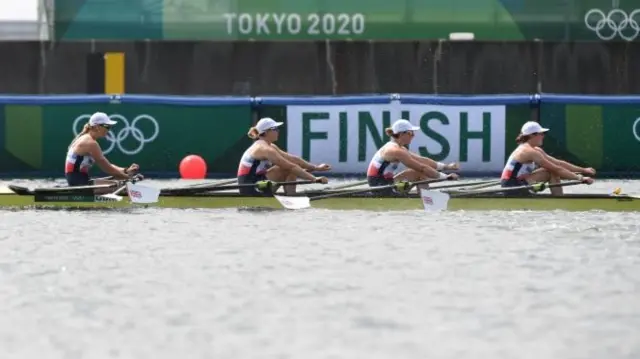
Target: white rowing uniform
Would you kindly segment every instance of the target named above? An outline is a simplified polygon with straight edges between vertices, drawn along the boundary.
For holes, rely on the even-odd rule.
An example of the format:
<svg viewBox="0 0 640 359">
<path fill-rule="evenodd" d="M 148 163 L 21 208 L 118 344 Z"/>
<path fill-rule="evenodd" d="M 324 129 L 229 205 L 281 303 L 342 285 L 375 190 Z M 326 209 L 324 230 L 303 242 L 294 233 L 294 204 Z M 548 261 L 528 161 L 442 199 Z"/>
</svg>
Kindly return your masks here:
<svg viewBox="0 0 640 359">
<path fill-rule="evenodd" d="M 259 160 L 252 156 L 253 148 L 258 142 L 263 140 L 258 140 L 247 149 L 243 154 L 240 161 L 237 173 L 237 178 L 244 177 L 261 177 L 266 175 L 267 170 L 273 165 L 270 161 L 265 159 L 263 160 Z"/>
<path fill-rule="evenodd" d="M 537 165 L 534 161 L 522 163 L 514 158 L 514 155 L 517 151 L 517 149 L 512 153 L 507 160 L 504 168 L 501 175 L 501 183 L 502 187 L 520 186 L 529 184 L 524 179 L 525 176 L 530 174 L 539 167 Z"/>
<path fill-rule="evenodd" d="M 383 152 L 387 150 L 391 146 L 400 146 L 399 144 L 393 141 L 389 141 L 384 145 L 375 153 L 370 162 L 367 171 L 367 177 L 370 185 L 384 185 L 393 183 L 393 179 L 400 163 L 399 161 L 388 161 L 383 158 Z"/>
</svg>

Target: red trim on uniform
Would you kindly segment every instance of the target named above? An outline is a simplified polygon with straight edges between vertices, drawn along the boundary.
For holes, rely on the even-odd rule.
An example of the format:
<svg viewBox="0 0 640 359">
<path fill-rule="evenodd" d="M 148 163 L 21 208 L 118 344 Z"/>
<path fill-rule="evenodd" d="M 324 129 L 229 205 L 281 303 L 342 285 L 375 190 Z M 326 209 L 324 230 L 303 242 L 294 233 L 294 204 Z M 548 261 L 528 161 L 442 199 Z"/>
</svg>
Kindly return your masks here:
<svg viewBox="0 0 640 359">
<path fill-rule="evenodd" d="M 379 169 L 375 167 L 372 165 L 370 165 L 367 171 L 367 176 L 376 177 L 380 176 L 379 175 Z"/>
<path fill-rule="evenodd" d="M 241 164 L 242 165 L 239 165 L 237 173 L 237 176 L 244 176 L 249 174 L 251 170 L 251 166 L 245 166 Z"/>
<path fill-rule="evenodd" d="M 503 171 L 503 172 L 500 179 L 503 180 L 509 180 L 511 177 L 513 173 L 513 171 L 511 170 L 506 170 L 508 171 Z M 528 174 L 524 174 L 522 175 L 518 176 L 514 179 L 520 180 L 524 179 Z"/>
<path fill-rule="evenodd" d="M 72 163 L 67 162 L 66 164 L 65 162 L 65 174 L 75 172 L 74 169 L 75 165 Z M 89 170 L 86 166 L 85 168 L 81 168 L 79 172 L 82 173 L 88 174 Z"/>
<path fill-rule="evenodd" d="M 379 169 L 374 167 L 375 166 L 370 166 L 367 172 L 367 176 L 370 177 L 375 177 L 387 179 L 393 179 L 394 177 L 394 173 L 390 172 L 386 172 L 381 175 Z"/>
<path fill-rule="evenodd" d="M 249 175 L 251 171 L 252 166 L 249 166 L 243 165 L 242 164 L 238 166 L 237 176 L 242 176 Z M 262 175 L 268 172 L 266 171 L 268 170 L 264 169 L 259 171 L 256 170 L 255 176 L 256 175 Z"/>
<path fill-rule="evenodd" d="M 511 178 L 513 171 L 511 170 L 506 170 L 502 172 L 501 179 L 505 180 L 509 180 L 507 179 Z"/>
</svg>

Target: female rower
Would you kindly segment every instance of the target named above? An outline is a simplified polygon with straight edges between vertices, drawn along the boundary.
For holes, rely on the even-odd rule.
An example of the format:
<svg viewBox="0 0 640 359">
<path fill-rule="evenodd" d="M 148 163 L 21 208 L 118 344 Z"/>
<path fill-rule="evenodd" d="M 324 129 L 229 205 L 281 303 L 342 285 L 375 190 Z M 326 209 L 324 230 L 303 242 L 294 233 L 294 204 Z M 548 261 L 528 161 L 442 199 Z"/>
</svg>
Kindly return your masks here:
<svg viewBox="0 0 640 359">
<path fill-rule="evenodd" d="M 585 183 L 590 184 L 595 181 L 591 178 L 582 175 L 595 175 L 596 171 L 592 168 L 585 168 L 574 165 L 565 161 L 559 160 L 547 154 L 541 147 L 545 134 L 549 129 L 541 127 L 540 123 L 531 121 L 524 124 L 521 129 L 521 133 L 517 136 L 516 141 L 519 145 L 512 153 L 508 159 L 501 175 L 501 187 L 513 187 L 524 186 L 538 182 L 548 182 L 551 184 L 559 184 L 561 179 L 581 181 Z M 553 195 L 563 195 L 562 187 L 553 187 L 549 189 Z M 527 189 L 521 193 L 530 193 Z M 577 174 L 573 172 L 582 173 Z"/>
<path fill-rule="evenodd" d="M 284 123 L 277 122 L 270 118 L 262 118 L 255 126 L 250 128 L 248 136 L 255 141 L 244 153 L 240 161 L 237 174 L 238 184 L 254 184 L 259 181 L 269 180 L 274 182 L 293 181 L 300 178 L 325 184 L 329 182 L 326 177 L 316 177 L 308 172 L 319 171 L 326 171 L 332 169 L 328 164 L 313 165 L 296 156 L 281 150 L 273 143 L 278 140 L 279 132 L 278 128 Z M 278 189 L 273 188 L 260 191 L 254 186 L 240 187 L 239 193 L 249 195 L 270 195 Z M 285 194 L 295 194 L 295 184 L 284 185 Z"/>
<path fill-rule="evenodd" d="M 130 179 L 140 167 L 136 164 L 132 164 L 129 168 L 125 169 L 111 164 L 105 157 L 97 141 L 98 138 L 105 137 L 112 126 L 118 122 L 111 120 L 105 113 L 97 112 L 92 115 L 80 134 L 69 145 L 65 163 L 65 176 L 69 186 L 82 186 L 106 184 L 116 184 L 112 181 L 104 180 L 92 180 L 89 176 L 89 171 L 95 162 L 104 172 L 111 175 L 116 179 Z M 100 194 L 112 192 L 114 190 L 106 189 L 96 189 L 93 193 Z"/>
<path fill-rule="evenodd" d="M 458 170 L 458 165 L 454 163 L 446 165 L 411 152 L 405 147 L 411 143 L 415 135 L 414 131 L 421 129 L 412 125 L 408 120 L 400 119 L 393 123 L 390 128 L 385 129 L 385 133 L 390 136 L 390 140 L 377 151 L 370 162 L 367 172 L 367 178 L 369 186 L 373 187 L 393 184 L 397 180 L 402 180 L 412 182 L 420 181 L 431 178 L 439 178 L 458 179 L 458 175 L 454 173 L 450 174 L 445 174 L 439 171 L 444 169 L 451 170 Z M 395 173 L 400 163 L 408 167 L 407 169 L 395 175 Z M 417 188 L 428 188 L 428 184 L 421 184 Z M 389 194 L 394 190 L 384 191 Z"/>
</svg>

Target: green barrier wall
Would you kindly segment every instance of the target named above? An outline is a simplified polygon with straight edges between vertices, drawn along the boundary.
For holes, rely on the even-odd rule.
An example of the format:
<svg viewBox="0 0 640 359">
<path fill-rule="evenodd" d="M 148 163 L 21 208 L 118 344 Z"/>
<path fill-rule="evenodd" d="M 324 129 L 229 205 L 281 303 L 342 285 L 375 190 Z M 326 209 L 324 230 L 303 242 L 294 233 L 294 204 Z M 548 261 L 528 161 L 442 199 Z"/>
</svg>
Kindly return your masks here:
<svg viewBox="0 0 640 359">
<path fill-rule="evenodd" d="M 0 128 L 4 129 L 0 154 L 0 172 L 11 173 L 50 173 L 61 177 L 63 173 L 64 158 L 68 145 L 94 112 L 101 110 L 120 123 L 112 130 L 111 138 L 100 140 L 101 147 L 109 160 L 113 163 L 123 166 L 136 162 L 148 172 L 176 172 L 181 159 L 191 153 L 198 153 L 207 160 L 209 172 L 235 172 L 241 151 L 249 145 L 251 141 L 245 135 L 251 124 L 251 102 L 250 98 L 218 99 L 199 99 L 181 98 L 138 96 L 128 96 L 120 101 L 113 101 L 107 96 L 83 97 L 32 97 L 5 101 L 0 110 Z"/>
<path fill-rule="evenodd" d="M 624 174 L 634 173 L 640 171 L 640 97 L 622 96 L 580 96 L 542 95 L 540 101 L 540 123 L 551 130 L 545 140 L 547 151 L 559 157 L 579 164 L 583 166 L 593 167 L 602 172 Z"/>
<path fill-rule="evenodd" d="M 126 95 L 120 96 L 0 96 L 0 177 L 62 177 L 64 158 L 68 144 L 94 111 L 104 111 L 120 123 L 112 131 L 112 138 L 101 140 L 101 145 L 110 161 L 123 166 L 134 162 L 140 164 L 145 174 L 157 177 L 178 177 L 179 161 L 194 152 L 207 160 L 210 177 L 234 177 L 241 154 L 252 142 L 247 136 L 248 129 L 261 117 L 271 117 L 285 123 L 277 143 L 280 147 L 313 162 L 328 162 L 335 168 L 329 175 L 363 176 L 371 156 L 388 139 L 383 130 L 396 119 L 405 118 L 421 128 L 409 149 L 442 161 L 460 161 L 464 177 L 498 176 L 510 152 L 516 147 L 515 140 L 523 123 L 530 120 L 538 120 L 551 130 L 545 138 L 544 147 L 550 154 L 577 164 L 596 168 L 600 176 L 634 177 L 640 170 L 640 97 L 549 95 L 432 96 L 397 94 L 371 96 L 283 97 L 194 97 Z"/>
</svg>

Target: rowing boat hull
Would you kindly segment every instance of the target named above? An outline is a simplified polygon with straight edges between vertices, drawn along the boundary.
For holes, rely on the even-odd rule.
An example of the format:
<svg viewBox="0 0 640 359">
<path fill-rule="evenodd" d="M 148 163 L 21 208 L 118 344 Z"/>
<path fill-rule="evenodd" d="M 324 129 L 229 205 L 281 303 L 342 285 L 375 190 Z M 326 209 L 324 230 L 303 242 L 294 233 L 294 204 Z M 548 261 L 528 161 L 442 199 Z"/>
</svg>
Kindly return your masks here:
<svg viewBox="0 0 640 359">
<path fill-rule="evenodd" d="M 629 196 L 585 195 L 567 195 L 561 198 L 544 195 L 539 195 L 534 197 L 514 198 L 484 196 L 459 198 L 450 198 L 447 210 L 504 210 L 508 211 L 519 210 L 535 210 L 548 211 L 552 210 L 581 211 L 599 210 L 604 211 L 640 211 L 640 198 Z M 281 209 L 282 207 L 276 199 L 269 197 L 251 197 L 229 194 L 219 194 L 195 196 L 161 196 L 158 202 L 147 207 L 176 208 L 268 208 Z M 381 198 L 361 196 L 325 198 L 317 201 L 311 201 L 311 206 L 315 208 L 338 210 L 360 210 L 383 211 L 414 210 L 424 209 L 421 199 L 416 196 L 409 198 L 395 198 L 391 197 Z M 61 199 L 57 201 L 36 202 L 33 196 L 5 194 L 0 196 L 0 207 L 17 209 L 24 208 L 122 208 L 133 206 L 126 197 L 122 201 L 96 202 L 88 201 L 87 197 L 75 197 L 79 202 Z"/>
</svg>

